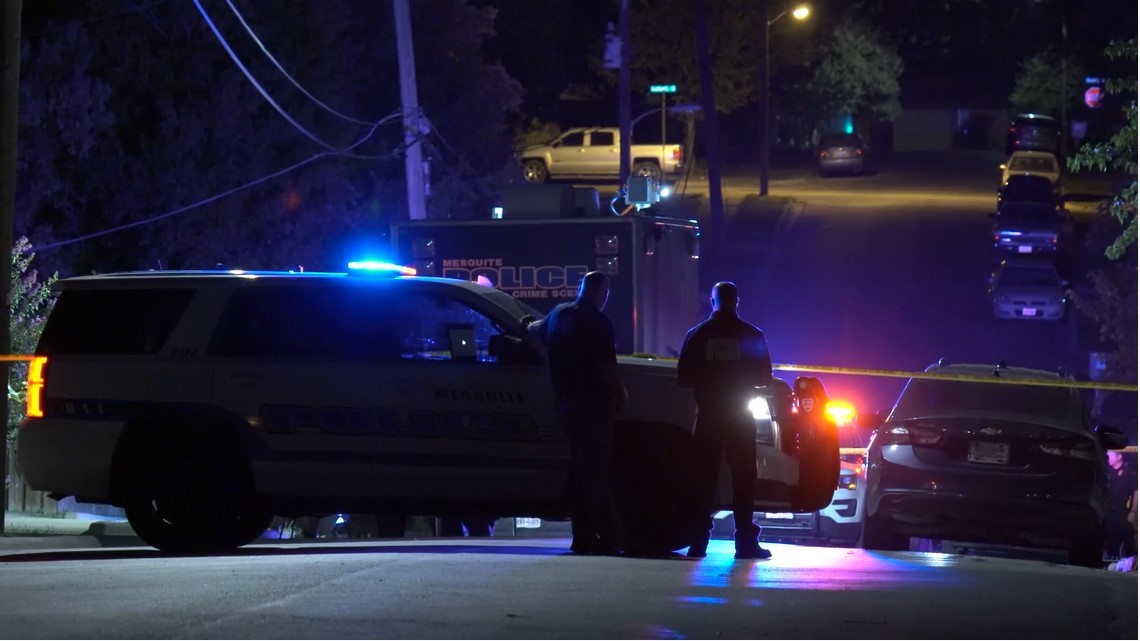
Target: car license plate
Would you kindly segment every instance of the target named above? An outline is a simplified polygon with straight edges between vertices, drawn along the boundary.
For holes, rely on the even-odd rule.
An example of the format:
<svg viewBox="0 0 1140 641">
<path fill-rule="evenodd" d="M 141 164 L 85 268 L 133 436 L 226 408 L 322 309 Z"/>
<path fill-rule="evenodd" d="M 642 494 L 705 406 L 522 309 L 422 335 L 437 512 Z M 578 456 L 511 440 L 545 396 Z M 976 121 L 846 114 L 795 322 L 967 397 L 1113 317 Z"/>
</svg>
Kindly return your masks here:
<svg viewBox="0 0 1140 641">
<path fill-rule="evenodd" d="M 839 149 L 832 152 L 833 157 L 840 158 L 846 158 L 850 156 L 850 151 L 846 150 Z"/>
<path fill-rule="evenodd" d="M 969 441 L 968 462 L 992 464 L 1007 464 L 1009 460 L 1010 445 L 1007 443 L 980 441 Z"/>
<path fill-rule="evenodd" d="M 1037 312 L 1036 308 L 1021 308 L 1021 315 L 1024 316 L 1031 317 L 1036 316 Z"/>
<path fill-rule="evenodd" d="M 525 528 L 532 529 L 541 527 L 541 518 L 516 517 L 516 528 Z"/>
<path fill-rule="evenodd" d="M 765 518 L 775 520 L 794 520 L 794 513 L 765 513 Z"/>
<path fill-rule="evenodd" d="M 1026 245 L 1020 245 L 1018 248 L 1018 252 L 1021 253 L 1032 253 L 1033 249 L 1032 246 Z"/>
</svg>

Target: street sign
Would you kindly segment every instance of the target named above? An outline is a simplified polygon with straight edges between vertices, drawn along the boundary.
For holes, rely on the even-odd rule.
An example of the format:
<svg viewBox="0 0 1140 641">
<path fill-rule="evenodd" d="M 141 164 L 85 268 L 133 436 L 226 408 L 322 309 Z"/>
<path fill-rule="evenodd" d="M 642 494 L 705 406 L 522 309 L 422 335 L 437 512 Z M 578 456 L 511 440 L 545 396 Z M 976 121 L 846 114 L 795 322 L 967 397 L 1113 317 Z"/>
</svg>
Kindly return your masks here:
<svg viewBox="0 0 1140 641">
<path fill-rule="evenodd" d="M 677 93 L 677 86 L 674 84 L 656 84 L 654 85 L 650 85 L 649 90 L 650 94 L 654 94 Z"/>
</svg>

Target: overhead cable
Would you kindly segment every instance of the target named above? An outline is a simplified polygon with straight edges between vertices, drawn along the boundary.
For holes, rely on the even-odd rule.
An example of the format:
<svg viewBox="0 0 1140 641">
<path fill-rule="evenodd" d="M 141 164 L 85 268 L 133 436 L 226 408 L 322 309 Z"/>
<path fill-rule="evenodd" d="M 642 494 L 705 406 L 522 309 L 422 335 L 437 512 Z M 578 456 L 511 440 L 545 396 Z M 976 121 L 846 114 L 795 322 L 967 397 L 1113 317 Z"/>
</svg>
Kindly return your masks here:
<svg viewBox="0 0 1140 641">
<path fill-rule="evenodd" d="M 202 5 L 199 0 L 194 0 L 195 5 L 218 40 L 234 62 L 250 82 L 272 107 L 288 122 L 296 129 L 315 143 L 333 153 L 349 155 L 345 153 L 370 136 L 378 125 L 393 119 L 400 114 L 390 115 L 373 124 L 373 129 L 363 138 L 345 148 L 339 148 L 325 141 L 301 125 L 272 98 L 238 57 L 212 20 Z M 376 158 L 384 156 L 375 157 L 353 155 L 351 156 L 363 159 Z"/>
<path fill-rule="evenodd" d="M 320 100 L 310 92 L 285 70 L 275 57 L 271 54 L 240 12 L 230 0 L 226 0 L 226 3 L 246 31 L 270 61 L 278 70 L 287 79 L 308 98 L 330 113 L 350 122 L 363 125 L 371 125 L 374 121 L 366 121 L 343 114 Z"/>
</svg>

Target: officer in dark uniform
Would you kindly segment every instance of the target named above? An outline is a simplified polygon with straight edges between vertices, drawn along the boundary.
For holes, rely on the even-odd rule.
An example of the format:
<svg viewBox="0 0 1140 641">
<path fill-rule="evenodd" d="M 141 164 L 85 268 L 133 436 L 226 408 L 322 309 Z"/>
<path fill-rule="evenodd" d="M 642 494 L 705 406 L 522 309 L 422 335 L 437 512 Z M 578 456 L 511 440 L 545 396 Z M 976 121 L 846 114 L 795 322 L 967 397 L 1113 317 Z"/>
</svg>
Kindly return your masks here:
<svg viewBox="0 0 1140 641">
<path fill-rule="evenodd" d="M 601 311 L 608 300 L 609 280 L 605 273 L 597 271 L 584 275 L 576 300 L 558 305 L 543 319 L 529 324 L 527 330 L 537 335 L 548 345 L 548 356 L 559 424 L 567 434 L 571 449 L 571 478 L 573 503 L 571 551 L 577 554 L 614 554 L 622 549 L 624 535 L 615 510 L 609 484 L 610 461 L 613 447 L 613 418 L 629 398 L 617 372 L 615 337 L 612 323 Z"/>
<path fill-rule="evenodd" d="M 772 554 L 758 544 L 759 529 L 753 522 L 753 493 L 756 471 L 755 422 L 747 403 L 756 396 L 755 388 L 772 382 L 772 365 L 764 333 L 739 317 L 736 310 L 739 302 L 737 286 L 730 282 L 719 282 L 712 289 L 712 315 L 688 332 L 682 347 L 677 366 L 679 386 L 695 390 L 697 413 L 693 441 L 693 465 L 688 505 L 692 512 L 688 556 L 700 558 L 705 556 L 712 525 L 710 517 L 721 461 L 726 458 L 732 479 L 736 553 L 738 559 L 769 558 Z"/>
</svg>

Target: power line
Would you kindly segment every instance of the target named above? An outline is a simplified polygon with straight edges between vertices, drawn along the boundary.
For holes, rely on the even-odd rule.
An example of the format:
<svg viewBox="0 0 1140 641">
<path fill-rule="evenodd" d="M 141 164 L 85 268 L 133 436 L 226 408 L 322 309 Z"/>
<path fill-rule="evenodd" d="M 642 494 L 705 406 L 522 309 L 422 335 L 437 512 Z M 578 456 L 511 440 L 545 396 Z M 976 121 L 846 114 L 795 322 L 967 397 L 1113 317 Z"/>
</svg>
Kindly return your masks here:
<svg viewBox="0 0 1140 641">
<path fill-rule="evenodd" d="M 195 5 L 218 40 L 234 62 L 250 82 L 272 107 L 296 129 L 308 138 L 322 147 L 333 153 L 349 155 L 345 153 L 361 142 L 371 136 L 371 132 L 360 140 L 346 148 L 340 149 L 318 137 L 299 123 L 271 97 L 237 56 L 199 1 L 194 0 Z M 373 124 L 373 128 L 392 119 L 395 116 L 391 115 Z M 377 158 L 373 157 L 352 155 L 352 157 L 364 159 Z"/>
<path fill-rule="evenodd" d="M 308 98 L 327 111 L 347 121 L 363 125 L 371 125 L 372 121 L 366 121 L 346 115 L 325 104 L 302 86 L 293 76 L 288 73 L 278 61 L 267 49 L 261 40 L 246 21 L 243 16 L 230 0 L 225 1 L 235 16 L 261 50 L 282 75 L 286 78 L 300 91 Z"/>
<path fill-rule="evenodd" d="M 108 235 L 175 216 L 214 202 L 241 191 L 245 190 L 286 174 L 320 159 L 329 157 L 368 158 L 393 158 L 401 154 L 408 143 L 405 143 L 388 154 L 371 157 L 339 152 L 321 152 L 288 167 L 274 172 L 233 188 L 211 196 L 196 202 L 159 215 L 66 240 L 34 247 L 37 252 L 49 251 L 60 247 Z M 381 123 L 375 123 L 367 135 L 349 147 L 346 152 L 367 140 Z"/>
</svg>

